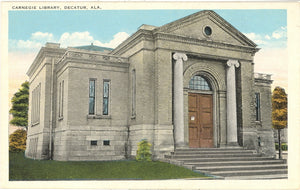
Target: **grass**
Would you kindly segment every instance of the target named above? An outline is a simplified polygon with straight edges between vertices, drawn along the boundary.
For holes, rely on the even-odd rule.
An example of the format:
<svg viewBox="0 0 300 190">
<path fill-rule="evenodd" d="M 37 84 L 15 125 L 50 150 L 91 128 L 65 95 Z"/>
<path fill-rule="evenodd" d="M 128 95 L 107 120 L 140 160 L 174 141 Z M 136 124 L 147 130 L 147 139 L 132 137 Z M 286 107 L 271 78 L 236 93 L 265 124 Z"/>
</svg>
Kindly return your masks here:
<svg viewBox="0 0 300 190">
<path fill-rule="evenodd" d="M 192 171 L 185 168 L 162 162 L 154 161 L 156 162 L 138 162 L 133 160 L 119 161 L 80 161 L 76 162 L 72 161 L 64 162 L 65 161 L 42 160 L 33 160 L 24 157 L 24 153 L 9 153 L 9 179 L 12 180 L 92 180 L 125 179 L 141 179 L 145 180 L 162 179 L 194 178 L 198 178 L 207 177 L 201 174 Z"/>
</svg>

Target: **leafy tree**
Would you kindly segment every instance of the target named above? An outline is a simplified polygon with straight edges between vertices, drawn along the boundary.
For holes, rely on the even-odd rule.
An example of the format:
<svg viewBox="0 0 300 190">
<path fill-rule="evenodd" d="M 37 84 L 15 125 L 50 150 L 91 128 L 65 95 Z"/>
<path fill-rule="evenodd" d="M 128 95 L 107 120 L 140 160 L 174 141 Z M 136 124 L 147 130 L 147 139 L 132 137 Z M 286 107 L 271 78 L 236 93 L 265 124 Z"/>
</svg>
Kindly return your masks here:
<svg viewBox="0 0 300 190">
<path fill-rule="evenodd" d="M 152 155 L 150 149 L 152 145 L 146 140 L 143 140 L 139 142 L 138 147 L 136 159 L 138 161 L 152 161 L 151 156 Z"/>
<path fill-rule="evenodd" d="M 27 130 L 28 118 L 28 107 L 29 89 L 29 83 L 30 82 L 26 81 L 21 85 L 21 87 L 18 92 L 15 93 L 11 101 L 12 103 L 12 109 L 11 107 L 10 112 L 13 116 L 13 118 L 10 122 L 10 124 L 14 124 L 13 125 L 25 127 Z"/>
<path fill-rule="evenodd" d="M 26 143 L 27 133 L 25 130 L 22 129 L 18 129 L 20 130 L 17 130 L 9 136 L 9 151 L 12 152 L 18 152 L 25 151 L 26 147 Z"/>
<path fill-rule="evenodd" d="M 283 129 L 287 127 L 287 94 L 286 94 L 284 89 L 280 87 L 276 87 L 273 91 L 272 100 L 272 120 L 273 128 L 278 130 L 278 134 L 279 152 L 279 159 L 283 158 L 282 157 L 281 148 L 281 144 L 280 133 L 281 129 Z"/>
</svg>

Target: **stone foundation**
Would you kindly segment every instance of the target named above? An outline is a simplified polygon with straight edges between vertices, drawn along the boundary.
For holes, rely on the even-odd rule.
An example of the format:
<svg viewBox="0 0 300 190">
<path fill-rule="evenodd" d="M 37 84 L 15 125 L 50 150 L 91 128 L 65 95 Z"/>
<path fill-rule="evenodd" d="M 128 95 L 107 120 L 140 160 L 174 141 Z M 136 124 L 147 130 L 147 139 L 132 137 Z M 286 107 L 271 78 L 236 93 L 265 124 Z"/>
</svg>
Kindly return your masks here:
<svg viewBox="0 0 300 190">
<path fill-rule="evenodd" d="M 82 130 L 57 131 L 55 135 L 54 146 L 54 155 L 53 159 L 56 160 L 68 161 L 67 160 L 74 161 L 87 160 L 85 161 L 102 160 L 116 160 L 125 159 L 127 142 L 127 127 L 101 127 L 101 129 L 95 130 L 84 130 L 85 126 L 82 126 Z"/>
</svg>

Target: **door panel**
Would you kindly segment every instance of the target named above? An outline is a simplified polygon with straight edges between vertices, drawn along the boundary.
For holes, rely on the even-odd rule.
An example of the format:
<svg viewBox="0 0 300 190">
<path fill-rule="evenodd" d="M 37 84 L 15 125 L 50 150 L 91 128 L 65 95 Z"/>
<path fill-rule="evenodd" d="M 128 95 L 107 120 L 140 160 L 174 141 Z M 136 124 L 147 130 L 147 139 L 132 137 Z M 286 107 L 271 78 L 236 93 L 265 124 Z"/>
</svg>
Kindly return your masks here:
<svg viewBox="0 0 300 190">
<path fill-rule="evenodd" d="M 193 126 L 189 127 L 189 134 L 191 134 L 189 138 L 189 143 L 190 147 L 195 148 L 199 147 L 199 142 L 198 138 L 199 140 L 198 132 L 198 128 L 196 127 L 191 127 Z"/>
<path fill-rule="evenodd" d="M 212 113 L 213 115 L 212 104 L 212 95 L 201 94 L 193 93 L 189 93 L 189 146 L 193 148 L 198 148 L 213 147 L 213 120 Z"/>
</svg>

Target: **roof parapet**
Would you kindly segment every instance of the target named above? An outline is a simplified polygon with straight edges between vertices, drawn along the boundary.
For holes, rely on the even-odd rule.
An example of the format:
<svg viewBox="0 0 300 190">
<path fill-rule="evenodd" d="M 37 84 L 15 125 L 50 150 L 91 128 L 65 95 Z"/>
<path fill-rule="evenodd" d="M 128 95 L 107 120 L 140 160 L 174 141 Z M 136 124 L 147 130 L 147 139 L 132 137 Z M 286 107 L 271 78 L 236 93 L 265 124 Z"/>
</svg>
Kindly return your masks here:
<svg viewBox="0 0 300 190">
<path fill-rule="evenodd" d="M 82 59 L 89 60 L 93 60 L 99 62 L 108 62 L 125 63 L 129 63 L 129 61 L 127 57 L 124 57 L 107 54 L 101 52 L 91 51 L 79 49 L 68 47 L 66 52 L 65 53 L 60 59 L 58 62 L 58 64 L 64 61 L 65 59 L 70 58 Z"/>
<path fill-rule="evenodd" d="M 254 73 L 254 77 L 257 79 L 272 80 L 271 77 L 272 75 L 271 74 L 259 73 Z"/>
<path fill-rule="evenodd" d="M 47 42 L 45 45 L 46 48 L 60 48 L 60 43 L 57 43 Z"/>
<path fill-rule="evenodd" d="M 142 24 L 138 29 L 151 30 L 153 30 L 158 27 L 150 25 L 144 24 Z"/>
</svg>

